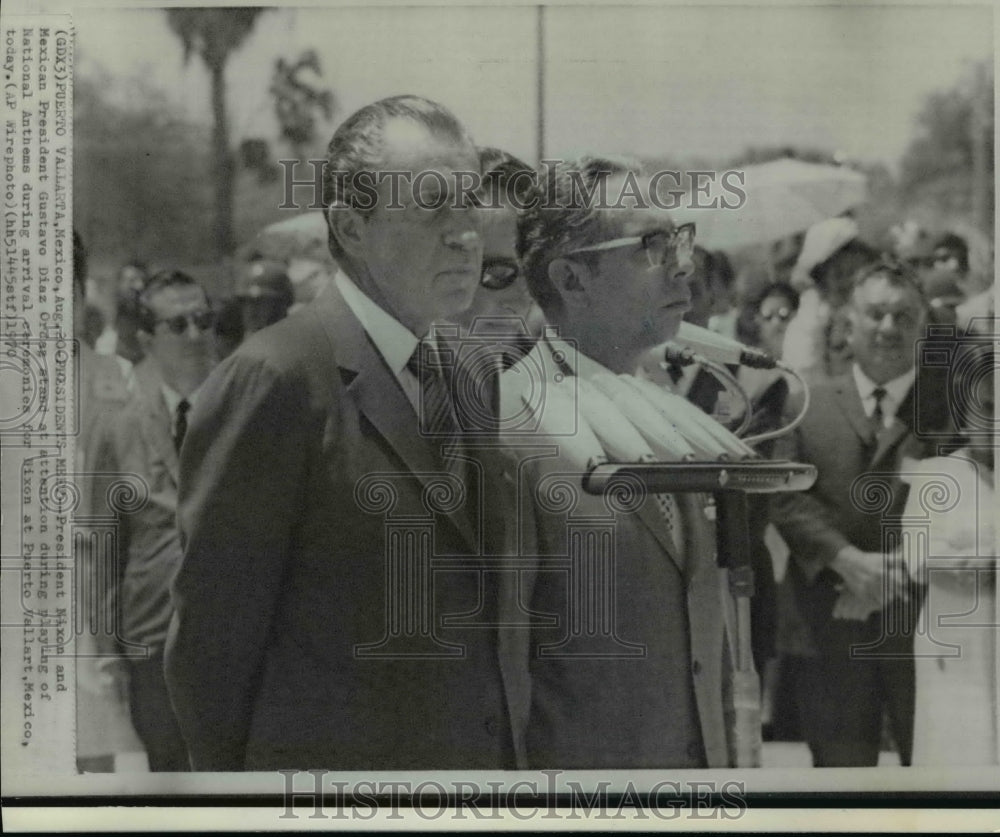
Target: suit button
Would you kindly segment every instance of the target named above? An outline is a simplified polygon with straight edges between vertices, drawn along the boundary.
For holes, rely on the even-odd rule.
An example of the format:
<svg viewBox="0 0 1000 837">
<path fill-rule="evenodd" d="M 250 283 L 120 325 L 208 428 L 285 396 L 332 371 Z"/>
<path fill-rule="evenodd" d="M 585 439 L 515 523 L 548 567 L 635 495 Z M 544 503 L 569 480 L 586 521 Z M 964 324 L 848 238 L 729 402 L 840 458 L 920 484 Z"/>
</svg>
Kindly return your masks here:
<svg viewBox="0 0 1000 837">
<path fill-rule="evenodd" d="M 487 732 L 490 736 L 495 737 L 496 735 L 496 721 L 492 718 L 488 718 L 485 722 L 485 727 Z"/>
<path fill-rule="evenodd" d="M 692 664 L 692 671 L 695 676 L 699 675 L 701 671 L 701 665 L 698 660 L 694 660 Z"/>
</svg>

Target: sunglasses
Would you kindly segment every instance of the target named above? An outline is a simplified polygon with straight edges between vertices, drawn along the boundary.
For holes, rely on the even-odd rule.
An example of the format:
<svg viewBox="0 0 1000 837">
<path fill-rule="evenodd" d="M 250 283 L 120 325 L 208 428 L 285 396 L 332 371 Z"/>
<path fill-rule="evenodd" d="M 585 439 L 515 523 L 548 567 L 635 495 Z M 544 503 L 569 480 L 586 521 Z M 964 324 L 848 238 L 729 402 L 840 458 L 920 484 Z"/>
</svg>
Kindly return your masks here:
<svg viewBox="0 0 1000 837">
<path fill-rule="evenodd" d="M 512 285 L 520 275 L 520 269 L 514 260 L 501 257 L 483 261 L 480 285 L 485 288 L 491 290 L 502 290 Z"/>
<path fill-rule="evenodd" d="M 793 311 L 785 306 L 770 312 L 759 312 L 759 316 L 766 321 L 773 321 L 777 320 L 783 322 L 789 321 L 793 315 Z"/>
<path fill-rule="evenodd" d="M 672 254 L 679 259 L 693 256 L 696 229 L 694 223 L 687 223 L 670 230 L 656 230 L 644 235 L 616 239 L 572 250 L 567 255 L 589 252 L 597 252 L 640 244 L 645 252 L 651 269 L 665 264 Z"/>
<path fill-rule="evenodd" d="M 209 311 L 201 311 L 188 314 L 182 314 L 171 317 L 155 320 L 156 324 L 164 323 L 172 334 L 181 335 L 188 331 L 189 324 L 193 324 L 200 331 L 205 331 L 213 327 L 216 322 L 216 313 Z"/>
</svg>

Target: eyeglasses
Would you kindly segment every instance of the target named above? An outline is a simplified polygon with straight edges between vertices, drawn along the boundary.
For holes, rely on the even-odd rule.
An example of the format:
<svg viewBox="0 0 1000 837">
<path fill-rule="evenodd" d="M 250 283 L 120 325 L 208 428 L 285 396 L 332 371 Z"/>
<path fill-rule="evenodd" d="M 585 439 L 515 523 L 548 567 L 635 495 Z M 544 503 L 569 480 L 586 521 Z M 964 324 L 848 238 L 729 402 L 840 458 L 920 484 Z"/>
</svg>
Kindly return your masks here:
<svg viewBox="0 0 1000 837">
<path fill-rule="evenodd" d="M 794 312 L 787 307 L 782 307 L 769 312 L 760 311 L 759 316 L 766 321 L 773 321 L 777 320 L 783 322 L 789 321 L 792 317 Z"/>
<path fill-rule="evenodd" d="M 520 269 L 515 261 L 507 258 L 501 257 L 483 261 L 480 285 L 490 290 L 502 290 L 513 284 L 520 275 Z"/>
<path fill-rule="evenodd" d="M 597 252 L 640 244 L 645 251 L 650 267 L 654 268 L 666 263 L 669 257 L 674 254 L 676 258 L 691 258 L 694 250 L 694 241 L 696 229 L 694 223 L 687 223 L 670 230 L 657 230 L 643 235 L 616 239 L 572 250 L 567 255 L 588 252 Z"/>
<path fill-rule="evenodd" d="M 189 324 L 193 323 L 199 331 L 205 331 L 213 327 L 216 322 L 216 313 L 209 311 L 200 311 L 189 314 L 180 314 L 172 317 L 155 320 L 156 324 L 162 323 L 166 324 L 169 331 L 176 335 L 182 335 L 188 330 Z"/>
</svg>

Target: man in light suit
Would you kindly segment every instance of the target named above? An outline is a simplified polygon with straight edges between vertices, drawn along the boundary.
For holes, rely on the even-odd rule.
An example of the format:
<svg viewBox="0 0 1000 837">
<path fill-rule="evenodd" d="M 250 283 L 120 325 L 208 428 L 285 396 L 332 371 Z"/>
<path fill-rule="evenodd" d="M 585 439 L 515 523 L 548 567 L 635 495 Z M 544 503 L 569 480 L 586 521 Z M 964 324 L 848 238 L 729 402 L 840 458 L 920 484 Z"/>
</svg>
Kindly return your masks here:
<svg viewBox="0 0 1000 837">
<path fill-rule="evenodd" d="M 213 314 L 205 290 L 191 277 L 179 271 L 163 271 L 152 276 L 138 299 L 138 340 L 146 356 L 136 377 L 136 396 L 114 417 L 108 450 L 109 459 L 100 464 L 100 471 L 136 474 L 148 485 L 148 500 L 134 512 L 122 514 L 119 529 L 119 576 L 115 597 L 120 614 L 121 639 L 127 646 L 130 709 L 135 728 L 145 745 L 151 771 L 181 771 L 189 769 L 187 751 L 171 707 L 163 672 L 164 643 L 173 612 L 169 590 L 181 560 L 181 545 L 175 522 L 178 486 L 178 450 L 184 434 L 188 409 L 200 399 L 201 386 L 216 363 Z"/>
<path fill-rule="evenodd" d="M 670 524 L 656 496 L 646 496 L 638 506 L 615 512 L 612 501 L 585 494 L 580 483 L 589 456 L 573 433 L 576 415 L 549 417 L 548 428 L 565 425 L 568 435 L 550 434 L 536 440 L 556 443 L 550 454 L 523 458 L 521 500 L 528 503 L 522 543 L 537 550 L 538 561 L 507 578 L 515 580 L 504 599 L 509 624 L 523 622 L 526 615 L 537 621 L 528 643 L 515 631 L 504 631 L 504 642 L 521 645 L 530 680 L 530 713 L 525 722 L 527 762 L 533 768 L 687 768 L 731 765 L 731 719 L 722 580 L 714 560 L 714 534 L 699 495 L 675 495 Z M 601 209 L 580 193 L 606 192 L 614 203 L 630 170 L 616 161 L 588 158 L 561 164 L 539 178 L 551 190 L 519 218 L 519 251 L 532 293 L 561 339 L 543 336 L 533 352 L 505 374 L 501 417 L 512 417 L 541 390 L 552 397 L 538 399 L 540 417 L 559 409 L 552 390 L 597 371 L 634 374 L 644 351 L 674 335 L 691 301 L 685 278 L 691 269 L 693 227 L 678 228 L 668 211 L 633 204 Z M 587 591 L 567 579 L 566 562 L 578 545 L 610 537 L 615 560 Z M 573 488 L 572 509 L 546 498 L 549 479 L 566 477 Z M 594 619 L 599 620 L 600 648 L 580 636 L 578 620 Z M 597 610 L 588 612 L 589 593 Z"/>
<path fill-rule="evenodd" d="M 342 268 L 332 287 L 300 312 L 255 334 L 218 367 L 193 415 L 183 455 L 179 521 L 186 552 L 174 589 L 176 615 L 167 651 L 167 678 L 195 769 L 497 769 L 513 765 L 511 734 L 494 630 L 450 624 L 447 616 L 482 610 L 485 621 L 496 622 L 496 595 L 463 558 L 475 554 L 482 520 L 470 506 L 475 490 L 455 492 L 460 502 L 447 502 L 452 476 L 439 436 L 423 435 L 428 380 L 411 363 L 432 322 L 468 308 L 481 276 L 481 219 L 459 186 L 459 173 L 479 172 L 476 148 L 457 118 L 438 104 L 410 95 L 375 102 L 346 119 L 330 141 L 324 190 L 331 251 Z M 394 598 L 403 576 L 420 580 L 406 603 Z M 429 572 L 428 550 L 455 563 L 451 571 Z M 379 177 L 379 173 L 408 172 L 412 177 Z"/>
<path fill-rule="evenodd" d="M 797 688 L 800 720 L 816 766 L 876 766 L 884 712 L 888 714 L 902 764 L 910 764 L 914 699 L 912 636 L 922 593 L 911 585 L 887 548 L 905 504 L 907 486 L 897 478 L 908 457 L 918 460 L 929 453 L 916 432 L 919 427 L 939 430 L 947 425 L 947 398 L 939 382 L 915 367 L 915 344 L 926 322 L 926 307 L 915 279 L 907 268 L 889 263 L 878 263 L 858 273 L 849 303 L 850 345 L 854 359 L 852 371 L 813 387 L 811 407 L 801 425 L 776 445 L 775 456 L 816 465 L 819 477 L 810 491 L 775 495 L 773 520 L 792 551 L 789 572 L 798 608 L 809 631 L 812 656 L 806 659 Z M 789 405 L 789 417 L 798 413 L 800 401 Z M 919 373 L 922 386 L 914 388 Z"/>
</svg>

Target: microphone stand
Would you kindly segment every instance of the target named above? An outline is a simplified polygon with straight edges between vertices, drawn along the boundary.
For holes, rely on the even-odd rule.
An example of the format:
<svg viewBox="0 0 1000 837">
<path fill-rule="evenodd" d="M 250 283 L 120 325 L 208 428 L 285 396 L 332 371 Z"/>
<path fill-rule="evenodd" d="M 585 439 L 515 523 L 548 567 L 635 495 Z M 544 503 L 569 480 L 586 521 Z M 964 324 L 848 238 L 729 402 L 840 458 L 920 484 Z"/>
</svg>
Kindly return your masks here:
<svg viewBox="0 0 1000 837">
<path fill-rule="evenodd" d="M 673 462 L 624 464 L 602 463 L 593 466 L 582 481 L 587 493 L 600 494 L 639 480 L 649 493 L 712 493 L 716 504 L 717 564 L 726 571 L 735 610 L 735 637 L 731 645 L 733 660 L 734 737 L 733 748 L 737 767 L 758 767 L 761 763 L 760 683 L 753 661 L 751 638 L 750 602 L 754 591 L 754 579 L 751 565 L 748 532 L 747 494 L 808 490 L 816 480 L 817 470 L 811 465 L 779 460 L 749 460 L 740 462 Z"/>
</svg>

